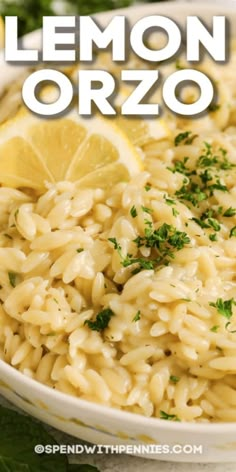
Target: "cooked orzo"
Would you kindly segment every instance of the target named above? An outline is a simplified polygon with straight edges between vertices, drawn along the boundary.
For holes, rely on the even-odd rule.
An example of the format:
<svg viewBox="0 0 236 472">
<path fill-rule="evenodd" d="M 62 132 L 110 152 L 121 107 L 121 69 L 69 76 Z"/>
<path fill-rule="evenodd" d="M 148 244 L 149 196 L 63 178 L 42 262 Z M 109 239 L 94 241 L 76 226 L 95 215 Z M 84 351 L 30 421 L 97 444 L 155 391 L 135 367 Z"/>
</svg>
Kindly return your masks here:
<svg viewBox="0 0 236 472">
<path fill-rule="evenodd" d="M 18 189 L 2 186 L 0 190 L 0 335 L 1 357 L 24 374 L 51 387 L 74 396 L 120 409 L 173 421 L 236 421 L 236 115 L 236 57 L 234 53 L 229 64 L 220 67 L 206 60 L 200 67 L 218 80 L 218 98 L 205 115 L 193 120 L 176 117 L 165 110 L 162 119 L 168 132 L 155 139 L 155 132 L 135 142 L 135 133 L 130 135 L 143 159 L 145 169 L 127 182 L 116 183 L 111 189 L 81 187 L 77 184 L 66 181 L 46 183 L 46 189 L 40 195 L 24 188 Z M 192 100 L 196 90 L 188 88 L 185 92 L 184 100 Z M 186 67 L 181 58 L 176 64 L 163 66 L 164 71 L 174 67 Z"/>
</svg>

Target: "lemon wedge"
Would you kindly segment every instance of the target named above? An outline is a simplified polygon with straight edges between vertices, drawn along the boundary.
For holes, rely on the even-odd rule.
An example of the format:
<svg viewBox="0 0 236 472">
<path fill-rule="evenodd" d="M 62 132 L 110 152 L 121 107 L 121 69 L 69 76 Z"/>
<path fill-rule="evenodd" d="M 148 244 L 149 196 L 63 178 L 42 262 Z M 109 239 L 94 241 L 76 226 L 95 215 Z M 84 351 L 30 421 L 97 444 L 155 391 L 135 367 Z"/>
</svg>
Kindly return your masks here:
<svg viewBox="0 0 236 472">
<path fill-rule="evenodd" d="M 127 181 L 142 170 L 142 162 L 135 148 L 122 131 L 114 123 L 99 116 L 86 119 L 80 117 L 74 108 L 65 117 L 52 120 L 42 119 L 22 108 L 14 117 L 3 124 L 0 128 L 0 184 L 16 188 L 23 187 L 31 188 L 43 193 L 45 189 L 45 183 L 65 180 L 78 183 L 81 187 L 108 188 L 121 181 Z"/>
<path fill-rule="evenodd" d="M 0 15 L 0 48 L 3 48 L 4 46 L 4 42 L 5 38 L 4 37 L 5 31 L 3 18 Z"/>
</svg>

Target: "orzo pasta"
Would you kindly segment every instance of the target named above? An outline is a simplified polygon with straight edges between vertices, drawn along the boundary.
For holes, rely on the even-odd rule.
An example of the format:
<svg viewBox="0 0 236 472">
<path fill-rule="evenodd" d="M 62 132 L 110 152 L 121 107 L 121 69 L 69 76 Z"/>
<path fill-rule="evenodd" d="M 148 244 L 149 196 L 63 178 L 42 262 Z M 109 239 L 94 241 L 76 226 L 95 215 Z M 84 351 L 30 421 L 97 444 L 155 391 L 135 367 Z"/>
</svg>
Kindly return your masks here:
<svg viewBox="0 0 236 472">
<path fill-rule="evenodd" d="M 219 99 L 206 115 L 193 120 L 186 120 L 164 111 L 163 116 L 169 131 L 160 141 L 146 139 L 138 149 L 144 159 L 145 170 L 128 182 L 120 182 L 110 190 L 82 188 L 71 182 L 48 183 L 45 193 L 39 196 L 25 189 L 0 188 L 0 335 L 1 357 L 24 374 L 53 388 L 84 399 L 124 410 L 165 419 L 188 421 L 236 421 L 236 116 L 236 56 L 233 52 L 230 64 L 216 67 L 210 61 L 202 64 L 202 68 L 218 79 Z M 185 89 L 185 100 L 192 100 L 193 90 Z M 162 68 L 180 67 L 179 63 Z"/>
</svg>

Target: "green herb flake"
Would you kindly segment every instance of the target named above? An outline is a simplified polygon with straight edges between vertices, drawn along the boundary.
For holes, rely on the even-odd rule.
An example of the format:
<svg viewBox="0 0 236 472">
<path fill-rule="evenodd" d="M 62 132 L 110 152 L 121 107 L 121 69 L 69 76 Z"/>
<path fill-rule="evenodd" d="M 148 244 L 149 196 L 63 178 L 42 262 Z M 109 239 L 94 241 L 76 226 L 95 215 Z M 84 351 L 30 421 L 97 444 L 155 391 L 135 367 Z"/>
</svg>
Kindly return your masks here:
<svg viewBox="0 0 236 472">
<path fill-rule="evenodd" d="M 232 237 L 236 237 L 236 226 L 233 226 L 235 227 L 231 228 L 229 237 L 231 238 Z"/>
<path fill-rule="evenodd" d="M 122 256 L 122 252 L 121 254 L 122 249 L 120 244 L 118 243 L 116 238 L 108 238 L 108 242 L 109 241 L 114 245 L 114 249 L 117 250 L 117 251 L 120 256 L 121 258 Z"/>
<path fill-rule="evenodd" d="M 220 109 L 221 105 L 216 103 L 211 103 L 208 108 L 209 112 L 214 112 Z"/>
<path fill-rule="evenodd" d="M 75 250 L 77 251 L 75 252 L 80 253 L 84 251 L 84 249 L 83 248 L 79 248 Z"/>
<path fill-rule="evenodd" d="M 209 235 L 209 239 L 213 242 L 214 242 L 218 240 L 217 235 L 216 233 L 213 233 Z"/>
<path fill-rule="evenodd" d="M 179 215 L 179 211 L 175 208 L 172 208 L 172 213 L 174 217 L 177 217 Z"/>
<path fill-rule="evenodd" d="M 16 287 L 16 282 L 17 274 L 13 272 L 8 272 L 8 278 L 11 286 L 14 288 Z"/>
<path fill-rule="evenodd" d="M 224 217 L 231 217 L 236 215 L 236 209 L 231 207 L 229 207 L 223 214 Z"/>
<path fill-rule="evenodd" d="M 19 209 L 17 209 L 14 214 L 14 217 L 16 221 L 19 211 Z"/>
<path fill-rule="evenodd" d="M 170 381 L 175 384 L 176 384 L 180 381 L 180 377 L 172 375 L 170 377 Z"/>
<path fill-rule="evenodd" d="M 207 220 L 209 225 L 217 232 L 220 231 L 221 227 L 221 226 L 216 219 L 212 218 L 208 218 L 208 220 Z"/>
<path fill-rule="evenodd" d="M 176 204 L 176 201 L 173 199 L 169 198 L 165 196 L 164 197 L 165 201 L 167 205 L 171 206 Z"/>
<path fill-rule="evenodd" d="M 225 328 L 228 332 L 234 334 L 232 333 L 236 333 L 236 330 L 230 330 L 229 327 L 231 324 L 230 320 L 229 323 L 228 321 L 225 325 Z"/>
<path fill-rule="evenodd" d="M 232 298 L 227 300 L 223 300 L 222 298 L 219 298 L 215 301 L 217 302 L 210 302 L 209 305 L 216 308 L 219 314 L 220 314 L 226 318 L 229 319 L 232 317 L 233 313 L 232 309 L 234 304 L 235 305 L 236 305 L 236 301 Z"/>
<path fill-rule="evenodd" d="M 110 308 L 106 308 L 104 309 L 96 315 L 96 319 L 94 321 L 90 320 L 85 320 L 84 324 L 86 325 L 87 324 L 90 329 L 96 331 L 100 332 L 107 328 L 110 320 L 113 315 L 114 317 L 114 313 Z"/>
<path fill-rule="evenodd" d="M 133 217 L 131 218 L 136 218 L 138 213 L 137 214 L 137 210 L 135 206 L 133 205 L 131 209 L 130 210 L 130 215 Z"/>
<path fill-rule="evenodd" d="M 214 327 L 213 325 L 211 329 L 210 327 L 210 331 L 215 332 L 215 333 L 219 331 L 217 330 L 221 327 L 218 325 L 214 325 Z"/>
<path fill-rule="evenodd" d="M 132 321 L 135 322 L 139 321 L 141 317 L 141 312 L 142 311 L 138 310 Z"/>
<path fill-rule="evenodd" d="M 147 192 L 151 190 L 151 186 L 152 185 L 148 184 L 146 185 L 145 186 L 145 191 Z"/>
<path fill-rule="evenodd" d="M 181 144 L 192 144 L 193 140 L 198 136 L 196 135 L 192 135 L 192 132 L 190 131 L 186 131 L 182 133 L 180 133 L 176 136 L 174 140 L 174 144 L 175 146 L 179 146 Z"/>
<path fill-rule="evenodd" d="M 150 214 L 153 213 L 153 209 L 148 208 L 144 206 L 141 206 L 143 212 Z"/>
<path fill-rule="evenodd" d="M 180 419 L 176 416 L 178 415 L 170 414 L 169 414 L 162 410 L 160 410 L 160 418 L 164 420 L 178 421 L 179 423 Z"/>
</svg>

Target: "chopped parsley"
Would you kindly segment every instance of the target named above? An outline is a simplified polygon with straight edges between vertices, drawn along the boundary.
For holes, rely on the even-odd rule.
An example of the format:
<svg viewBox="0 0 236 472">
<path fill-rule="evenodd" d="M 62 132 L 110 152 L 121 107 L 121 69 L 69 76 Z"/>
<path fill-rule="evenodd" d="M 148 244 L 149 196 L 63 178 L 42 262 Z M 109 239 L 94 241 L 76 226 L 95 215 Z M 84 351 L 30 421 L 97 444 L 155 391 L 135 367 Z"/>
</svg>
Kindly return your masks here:
<svg viewBox="0 0 236 472">
<path fill-rule="evenodd" d="M 192 144 L 193 140 L 197 137 L 197 135 L 193 135 L 192 132 L 193 131 L 186 131 L 182 133 L 180 133 L 175 137 L 174 142 L 175 146 L 177 146 L 181 144 L 187 145 L 188 144 Z"/>
<path fill-rule="evenodd" d="M 151 185 L 150 184 L 146 184 L 145 187 L 145 189 L 147 192 L 151 190 Z"/>
<path fill-rule="evenodd" d="M 211 227 L 217 232 L 220 231 L 221 227 L 221 226 L 215 218 L 208 218 L 208 223 L 210 226 Z"/>
<path fill-rule="evenodd" d="M 231 228 L 229 237 L 231 238 L 232 237 L 236 237 L 236 226 L 233 226 L 235 227 Z"/>
<path fill-rule="evenodd" d="M 109 238 L 109 240 L 114 245 L 114 249 L 117 250 L 120 256 L 123 267 L 127 267 L 133 264 L 138 264 L 138 267 L 134 269 L 132 273 L 137 273 L 142 270 L 153 270 L 157 264 L 163 263 L 164 264 L 168 264 L 168 260 L 165 260 L 166 257 L 170 258 L 174 258 L 174 253 L 182 249 L 185 245 L 190 243 L 190 239 L 186 233 L 178 230 L 173 226 L 165 223 L 157 229 L 153 230 L 152 222 L 145 220 L 146 227 L 145 230 L 145 236 L 139 236 L 133 241 L 137 246 L 139 248 L 143 246 L 157 250 L 157 256 L 150 260 L 150 259 L 143 257 L 135 257 L 129 253 L 125 256 L 122 255 L 122 250 L 120 245 L 115 238 Z"/>
<path fill-rule="evenodd" d="M 172 213 L 174 217 L 175 217 L 179 215 L 179 211 L 175 208 L 172 208 Z"/>
<path fill-rule="evenodd" d="M 171 206 L 176 204 L 176 201 L 173 199 L 169 198 L 165 196 L 164 197 L 165 201 L 167 205 Z"/>
<path fill-rule="evenodd" d="M 213 242 L 214 242 L 218 240 L 217 235 L 216 233 L 213 233 L 209 235 L 209 239 Z"/>
<path fill-rule="evenodd" d="M 214 302 L 210 302 L 209 305 L 216 308 L 219 314 L 220 314 L 226 318 L 229 319 L 232 317 L 233 313 L 232 309 L 234 304 L 235 305 L 236 305 L 236 301 L 232 298 L 227 300 L 223 300 L 222 298 L 218 298 L 214 304 Z"/>
<path fill-rule="evenodd" d="M 197 206 L 200 202 L 207 199 L 207 194 L 201 190 L 201 189 L 198 184 L 191 183 L 188 185 L 184 184 L 180 189 L 175 192 L 175 195 L 179 197 L 180 200 L 188 201 L 188 202 L 192 203 L 193 206 Z"/>
<path fill-rule="evenodd" d="M 207 224 L 204 220 L 194 217 L 192 218 L 191 219 L 191 220 L 198 224 L 200 227 L 204 229 L 204 228 L 208 228 L 210 227 L 209 224 Z"/>
<path fill-rule="evenodd" d="M 231 217 L 236 215 L 236 209 L 231 207 L 229 207 L 223 214 L 224 217 Z"/>
<path fill-rule="evenodd" d="M 107 328 L 110 320 L 113 315 L 114 317 L 114 313 L 110 308 L 106 308 L 100 312 L 96 315 L 96 319 L 94 321 L 90 320 L 85 320 L 84 324 L 87 324 L 90 329 L 96 331 L 100 332 Z"/>
<path fill-rule="evenodd" d="M 162 410 L 160 410 L 160 418 L 164 420 L 178 421 L 179 423 L 180 419 L 176 416 L 178 415 L 170 414 L 169 414 Z"/>
<path fill-rule="evenodd" d="M 131 209 L 130 210 L 130 214 L 132 217 L 133 218 L 137 217 L 137 210 L 135 206 L 133 205 Z"/>
<path fill-rule="evenodd" d="M 79 248 L 75 250 L 77 251 L 75 252 L 80 253 L 84 251 L 84 249 L 83 248 Z"/>
<path fill-rule="evenodd" d="M 141 206 L 143 212 L 150 214 L 153 213 L 153 209 L 148 208 L 144 206 Z"/>
<path fill-rule="evenodd" d="M 13 272 L 8 272 L 8 277 L 10 285 L 14 288 L 16 287 L 16 282 L 17 274 Z"/>
<path fill-rule="evenodd" d="M 187 176 L 189 176 L 196 173 L 195 171 L 191 171 L 186 165 L 186 164 L 189 159 L 188 157 L 183 157 L 185 158 L 181 161 L 182 160 L 177 160 L 174 162 L 174 166 L 173 168 L 169 167 L 167 168 L 173 173 L 178 172 Z"/>
<path fill-rule="evenodd" d="M 221 105 L 216 103 L 211 103 L 208 108 L 209 112 L 214 112 L 220 109 Z"/>
<path fill-rule="evenodd" d="M 170 377 L 170 381 L 175 384 L 176 384 L 180 381 L 180 377 L 172 375 Z"/>
<path fill-rule="evenodd" d="M 229 323 L 228 321 L 225 325 L 225 329 L 230 333 L 236 333 L 236 330 L 230 330 L 228 329 L 231 324 L 230 320 Z"/>
<path fill-rule="evenodd" d="M 230 162 L 227 157 L 227 151 L 220 147 L 216 155 L 215 152 L 214 154 L 212 145 L 206 142 L 204 142 L 204 148 L 203 153 L 199 158 L 197 162 L 197 167 L 216 167 L 217 169 L 226 170 L 231 169 L 236 166 L 235 165 L 235 164 L 230 163 Z"/>
<path fill-rule="evenodd" d="M 117 242 L 116 238 L 108 238 L 108 242 L 109 241 L 114 245 L 114 249 L 117 250 L 117 251 L 121 258 L 122 258 L 122 252 L 121 254 L 122 249 L 120 244 Z"/>
<path fill-rule="evenodd" d="M 143 246 L 151 248 L 156 248 L 163 255 L 169 255 L 172 257 L 172 249 L 178 250 L 182 249 L 185 245 L 190 243 L 190 239 L 186 233 L 178 230 L 173 226 L 166 223 L 163 223 L 159 228 L 154 230 L 147 228 L 145 230 L 145 236 L 136 238 L 134 241 L 137 245 L 139 247 Z"/>
<path fill-rule="evenodd" d="M 214 327 L 213 325 L 211 329 L 210 327 L 210 331 L 215 332 L 215 333 L 219 331 L 217 330 L 221 327 L 218 325 L 214 325 Z"/>
<path fill-rule="evenodd" d="M 138 310 L 132 321 L 135 322 L 139 321 L 141 317 L 141 312 L 142 311 Z"/>
</svg>

